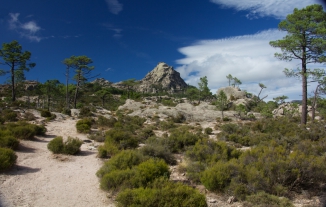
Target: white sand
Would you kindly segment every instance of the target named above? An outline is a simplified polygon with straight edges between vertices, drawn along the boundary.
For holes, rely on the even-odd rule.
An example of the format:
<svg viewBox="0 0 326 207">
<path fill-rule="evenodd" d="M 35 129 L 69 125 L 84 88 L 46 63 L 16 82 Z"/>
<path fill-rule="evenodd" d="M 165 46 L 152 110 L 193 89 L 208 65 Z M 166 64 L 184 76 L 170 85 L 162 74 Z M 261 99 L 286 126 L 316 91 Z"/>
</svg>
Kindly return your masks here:
<svg viewBox="0 0 326 207">
<path fill-rule="evenodd" d="M 83 144 L 81 153 L 77 156 L 53 155 L 47 148 L 47 143 L 56 136 L 70 137 L 77 137 L 81 139 L 86 139 L 85 135 L 77 133 L 75 125 L 77 121 L 70 118 L 48 122 L 47 127 L 47 137 L 38 137 L 32 141 L 21 141 L 20 146 L 16 153 L 18 157 L 16 165 L 10 171 L 0 174 L 0 206 L 10 207 L 19 206 L 38 207 L 43 206 L 52 207 L 68 207 L 73 206 L 86 207 L 114 206 L 112 202 L 106 197 L 106 193 L 99 188 L 99 181 L 95 174 L 97 170 L 101 167 L 102 161 L 96 157 L 97 151 L 87 149 L 89 144 Z"/>
</svg>

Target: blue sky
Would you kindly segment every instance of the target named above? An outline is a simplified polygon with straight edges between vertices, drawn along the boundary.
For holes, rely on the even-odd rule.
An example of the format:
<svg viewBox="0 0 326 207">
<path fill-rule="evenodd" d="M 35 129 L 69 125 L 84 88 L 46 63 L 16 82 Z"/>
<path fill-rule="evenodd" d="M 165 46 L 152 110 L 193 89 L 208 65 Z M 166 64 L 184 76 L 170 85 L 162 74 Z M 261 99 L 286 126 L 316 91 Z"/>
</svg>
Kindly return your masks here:
<svg viewBox="0 0 326 207">
<path fill-rule="evenodd" d="M 91 58 L 95 67 L 93 74 L 113 82 L 134 78 L 140 80 L 160 62 L 166 62 L 180 72 L 182 78 L 188 83 L 196 86 L 200 77 L 207 76 L 210 88 L 215 93 L 218 88 L 227 86 L 228 82 L 225 76 L 231 74 L 242 81 L 241 89 L 255 93 L 259 92 L 258 82 L 267 86 L 262 95 L 269 95 L 268 99 L 281 95 L 287 95 L 291 99 L 301 99 L 301 84 L 299 80 L 286 78 L 282 72 L 284 68 L 298 68 L 298 62 L 282 62 L 276 59 L 273 54 L 279 50 L 269 46 L 269 41 L 280 39 L 286 34 L 277 30 L 277 25 L 288 14 L 292 13 L 294 9 L 321 2 L 317 0 L 209 0 L 120 0 L 71 0 L 67 1 L 59 0 L 0 0 L 0 43 L 16 40 L 23 46 L 23 50 L 29 50 L 32 54 L 32 60 L 37 66 L 25 74 L 28 80 L 37 80 L 41 82 L 51 79 L 57 79 L 64 83 L 65 66 L 60 62 L 73 55 L 85 55 Z M 9 76 L 0 77 L 0 83 L 4 82 Z M 309 87 L 308 92 L 312 91 L 314 87 Z"/>
</svg>

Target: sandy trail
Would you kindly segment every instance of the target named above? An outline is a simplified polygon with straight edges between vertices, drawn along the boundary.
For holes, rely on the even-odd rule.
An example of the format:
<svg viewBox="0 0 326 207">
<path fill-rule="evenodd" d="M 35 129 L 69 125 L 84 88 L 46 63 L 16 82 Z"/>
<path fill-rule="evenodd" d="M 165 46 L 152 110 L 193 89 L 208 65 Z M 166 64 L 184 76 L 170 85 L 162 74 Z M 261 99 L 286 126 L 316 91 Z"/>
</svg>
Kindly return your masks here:
<svg viewBox="0 0 326 207">
<path fill-rule="evenodd" d="M 37 137 L 32 141 L 21 141 L 20 146 L 16 153 L 18 157 L 16 165 L 8 172 L 0 174 L 0 206 L 8 207 L 21 206 L 31 207 L 52 206 L 59 207 L 85 206 L 89 207 L 114 206 L 112 201 L 107 198 L 106 193 L 99 189 L 99 181 L 95 174 L 97 170 L 101 167 L 102 161 L 96 157 L 96 151 L 87 149 L 89 144 L 83 144 L 81 148 L 82 152 L 77 156 L 53 155 L 47 148 L 48 142 L 57 136 L 70 137 L 77 137 L 83 140 L 87 136 L 77 133 L 75 128 L 76 120 L 62 117 L 51 122 L 47 123 L 47 136 L 43 137 Z"/>
</svg>

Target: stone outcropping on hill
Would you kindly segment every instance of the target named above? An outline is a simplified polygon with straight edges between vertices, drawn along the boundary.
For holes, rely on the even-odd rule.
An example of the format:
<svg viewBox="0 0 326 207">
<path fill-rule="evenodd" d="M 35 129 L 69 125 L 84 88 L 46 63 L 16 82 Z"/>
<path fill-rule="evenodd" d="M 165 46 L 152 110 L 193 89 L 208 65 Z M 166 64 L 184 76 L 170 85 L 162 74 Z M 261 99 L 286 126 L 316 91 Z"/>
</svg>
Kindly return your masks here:
<svg viewBox="0 0 326 207">
<path fill-rule="evenodd" d="M 155 93 L 158 91 L 163 90 L 167 92 L 174 93 L 178 92 L 187 87 L 187 85 L 184 80 L 180 77 L 180 73 L 176 71 L 170 66 L 163 62 L 159 62 L 157 66 L 142 79 L 136 89 L 140 92 L 151 93 Z"/>
<path fill-rule="evenodd" d="M 219 91 L 224 91 L 224 92 L 226 95 L 228 100 L 232 99 L 231 98 L 232 95 L 234 100 L 241 99 L 246 99 L 247 97 L 246 98 L 246 93 L 245 91 L 241 91 L 240 88 L 231 86 L 229 86 L 227 87 L 219 88 L 216 94 L 218 95 L 221 92 Z"/>
<path fill-rule="evenodd" d="M 216 106 L 209 104 L 205 102 L 201 102 L 197 107 L 189 103 L 180 103 L 175 107 L 164 106 L 151 101 L 146 103 L 144 102 L 137 102 L 133 100 L 128 99 L 123 106 L 119 106 L 118 110 L 132 110 L 133 112 L 129 114 L 130 116 L 151 117 L 157 116 L 162 120 L 166 119 L 169 117 L 177 117 L 178 115 L 182 115 L 186 121 L 191 122 L 201 122 L 206 121 L 211 122 L 215 122 L 217 117 L 222 117 L 222 113 L 216 109 Z M 224 111 L 224 117 L 228 117 L 235 120 L 237 118 L 233 115 L 237 112 L 231 111 Z"/>
<path fill-rule="evenodd" d="M 102 86 L 107 87 L 111 86 L 113 83 L 109 81 L 104 79 L 105 78 L 98 78 L 91 82 L 92 83 L 94 84 L 97 83 Z"/>
</svg>

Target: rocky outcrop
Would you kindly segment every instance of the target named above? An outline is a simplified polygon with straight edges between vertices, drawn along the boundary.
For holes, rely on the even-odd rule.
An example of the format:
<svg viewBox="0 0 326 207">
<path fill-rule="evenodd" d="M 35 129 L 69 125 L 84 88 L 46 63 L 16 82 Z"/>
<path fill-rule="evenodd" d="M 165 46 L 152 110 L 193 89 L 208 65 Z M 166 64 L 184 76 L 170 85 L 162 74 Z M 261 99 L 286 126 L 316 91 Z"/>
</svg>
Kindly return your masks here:
<svg viewBox="0 0 326 207">
<path fill-rule="evenodd" d="M 96 83 L 104 87 L 108 87 L 112 85 L 113 83 L 109 81 L 104 79 L 105 78 L 98 78 L 91 82 L 91 83 L 95 84 Z"/>
<path fill-rule="evenodd" d="M 247 97 L 246 98 L 246 93 L 245 91 L 241 91 L 240 88 L 236 87 L 229 86 L 227 87 L 220 88 L 218 89 L 216 94 L 218 95 L 221 92 L 219 91 L 224 91 L 224 92 L 226 95 L 228 100 L 231 100 L 231 96 L 232 97 L 233 97 L 232 99 L 235 100 L 242 99 L 246 99 Z"/>
<path fill-rule="evenodd" d="M 38 81 L 30 80 L 25 80 L 24 82 L 25 90 L 34 90 L 35 88 L 39 83 Z"/>
<path fill-rule="evenodd" d="M 160 62 L 157 66 L 142 79 L 139 83 L 137 90 L 141 92 L 150 93 L 155 93 L 158 91 L 163 90 L 167 92 L 174 93 L 180 91 L 185 88 L 187 87 L 187 85 L 184 80 L 180 77 L 180 73 L 176 71 L 170 66 L 163 62 Z"/>
<path fill-rule="evenodd" d="M 119 107 L 119 110 L 132 110 L 133 112 L 129 114 L 130 116 L 151 117 L 156 116 L 163 120 L 169 117 L 176 117 L 180 115 L 184 117 L 186 121 L 191 122 L 204 122 L 202 121 L 212 122 L 216 121 L 216 117 L 222 117 L 222 113 L 216 109 L 216 106 L 209 104 L 205 102 L 201 102 L 197 107 L 189 103 L 179 103 L 176 107 L 172 107 L 164 106 L 155 102 L 136 102 L 132 100 L 127 100 L 125 104 Z M 237 118 L 233 115 L 237 113 L 233 111 L 224 111 L 224 117 L 228 117 L 235 120 Z"/>
</svg>

